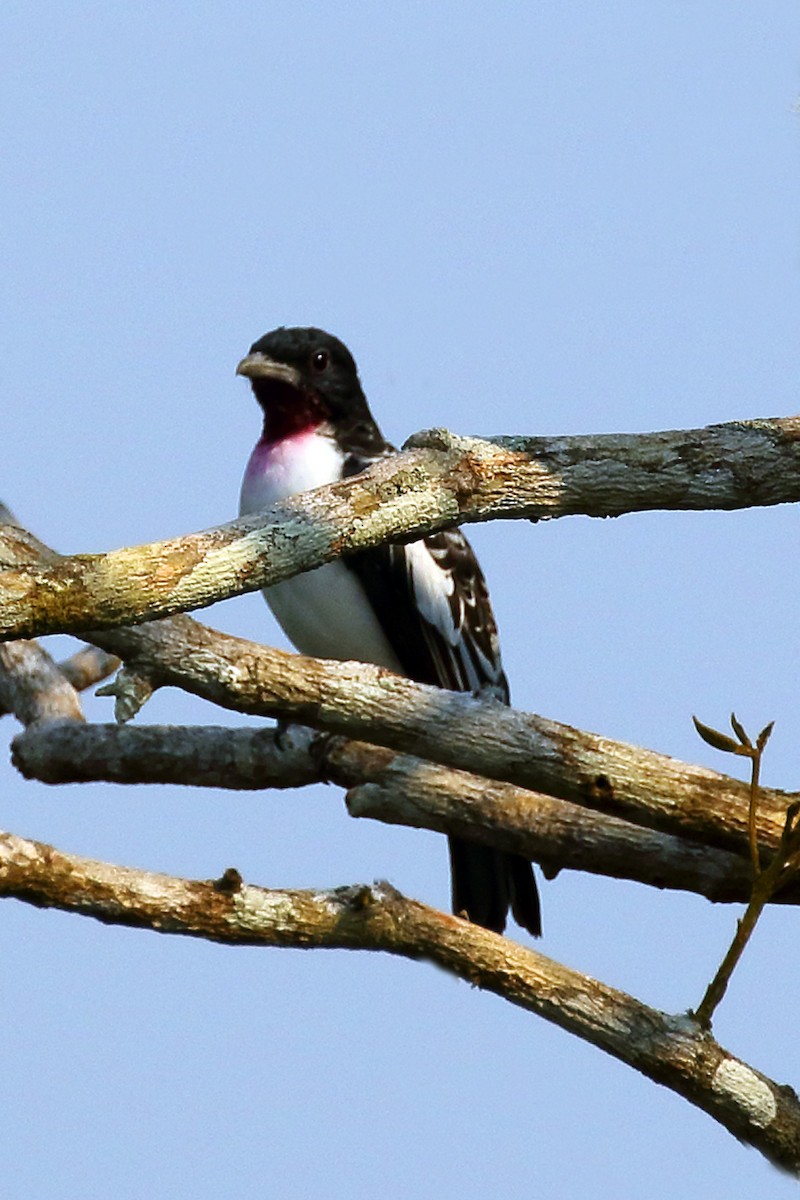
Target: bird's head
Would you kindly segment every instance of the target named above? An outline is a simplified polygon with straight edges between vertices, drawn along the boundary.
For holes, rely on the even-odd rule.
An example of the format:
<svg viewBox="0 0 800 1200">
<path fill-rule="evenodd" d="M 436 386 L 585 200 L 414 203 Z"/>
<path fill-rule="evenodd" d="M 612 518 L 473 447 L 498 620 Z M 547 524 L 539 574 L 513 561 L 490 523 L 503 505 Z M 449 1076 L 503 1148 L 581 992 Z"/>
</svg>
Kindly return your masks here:
<svg viewBox="0 0 800 1200">
<path fill-rule="evenodd" d="M 235 371 L 250 380 L 255 396 L 265 415 L 265 437 L 271 441 L 323 425 L 339 429 L 348 428 L 372 421 L 353 357 L 345 345 L 333 335 L 317 328 L 281 327 L 263 336 L 251 346 L 249 353 L 239 363 Z"/>
</svg>

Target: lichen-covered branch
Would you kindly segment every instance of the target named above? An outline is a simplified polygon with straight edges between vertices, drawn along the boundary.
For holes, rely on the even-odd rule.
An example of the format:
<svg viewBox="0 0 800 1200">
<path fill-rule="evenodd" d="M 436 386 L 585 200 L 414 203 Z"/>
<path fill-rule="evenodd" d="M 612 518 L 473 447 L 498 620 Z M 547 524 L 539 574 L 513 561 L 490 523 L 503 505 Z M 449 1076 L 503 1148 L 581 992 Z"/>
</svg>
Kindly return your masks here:
<svg viewBox="0 0 800 1200">
<path fill-rule="evenodd" d="M 218 881 L 189 881 L 62 854 L 51 846 L 0 833 L 0 895 L 90 916 L 108 924 L 121 924 L 237 945 L 377 950 L 417 960 L 432 961 L 458 977 L 559 1025 L 689 1100 L 774 1163 L 796 1174 L 800 1173 L 800 1105 L 792 1089 L 777 1084 L 732 1055 L 686 1016 L 670 1016 L 648 1007 L 628 995 L 488 931 L 404 897 L 386 884 L 343 888 L 325 892 L 269 890 L 244 884 L 234 869 L 228 869 Z"/>
<path fill-rule="evenodd" d="M 99 555 L 76 555 L 20 565 L 15 552 L 19 531 L 7 524 L 0 535 L 0 640 L 111 627 L 202 607 L 220 599 L 263 587 L 349 552 L 399 537 L 417 536 L 452 524 L 513 517 L 540 520 L 573 514 L 604 516 L 655 509 L 730 509 L 800 500 L 800 417 L 728 423 L 690 431 L 560 438 L 460 438 L 439 430 L 414 439 L 415 448 L 346 481 L 290 499 L 267 512 L 197 534 Z"/>
<path fill-rule="evenodd" d="M 511 709 L 497 703 L 417 684 L 370 665 L 307 659 L 214 631 L 183 615 L 129 628 L 90 632 L 86 637 L 125 662 L 146 687 L 171 684 L 239 712 L 280 718 L 384 746 L 451 767 L 546 794 L 706 845 L 738 853 L 747 840 L 748 793 L 746 786 L 715 772 Z M 759 841 L 768 852 L 780 844 L 784 813 L 793 796 L 764 788 L 759 806 Z M 53 553 L 19 528 L 10 526 L 14 539 L 14 561 L 29 564 Z"/>
<path fill-rule="evenodd" d="M 351 815 L 474 838 L 535 860 L 549 876 L 563 869 L 574 869 L 642 883 L 658 888 L 687 890 L 717 902 L 747 901 L 751 890 L 750 863 L 744 854 L 735 854 L 612 817 L 550 796 L 398 754 L 380 772 L 356 785 L 351 781 L 346 804 Z M 355 743 L 333 741 L 326 761 L 334 778 L 337 754 L 347 760 Z M 800 883 L 790 885 L 774 898 L 783 903 L 800 903 Z"/>
<path fill-rule="evenodd" d="M 87 635 L 160 685 L 179 686 L 220 706 L 254 715 L 273 716 L 380 745 L 440 764 L 556 797 L 706 845 L 739 853 L 747 846 L 749 793 L 746 785 L 713 771 L 592 734 L 488 700 L 425 686 L 370 665 L 309 659 L 220 633 L 182 615 L 129 629 L 93 632 Z M 763 788 L 759 808 L 759 840 L 766 850 L 779 844 L 789 793 Z"/>
<path fill-rule="evenodd" d="M 325 780 L 349 789 L 347 800 L 350 815 L 470 837 L 536 860 L 548 875 L 567 868 L 645 883 L 655 887 L 688 890 L 715 901 L 747 901 L 750 893 L 750 866 L 747 857 L 693 843 L 549 797 L 362 743 L 293 726 L 279 734 L 272 728 L 81 725 L 36 726 L 18 735 L 12 744 L 12 761 L 26 777 L 53 784 L 103 780 L 120 784 L 167 784 L 233 789 L 291 788 Z M 781 892 L 780 902 L 800 903 L 799 882 Z"/>
<path fill-rule="evenodd" d="M 746 786 L 718 773 L 580 731 L 488 701 L 420 685 L 370 665 L 309 660 L 219 633 L 183 615 L 134 627 L 93 632 L 87 638 L 124 660 L 134 675 L 149 687 L 169 684 L 186 689 L 224 707 L 257 715 L 276 716 L 394 749 L 450 767 L 563 799 L 706 845 L 739 854 L 747 839 L 749 795 Z M 766 851 L 778 846 L 790 794 L 763 788 L 759 812 L 759 838 Z M 54 553 L 20 528 L 12 527 L 14 561 L 22 563 L 46 560 Z"/>
</svg>

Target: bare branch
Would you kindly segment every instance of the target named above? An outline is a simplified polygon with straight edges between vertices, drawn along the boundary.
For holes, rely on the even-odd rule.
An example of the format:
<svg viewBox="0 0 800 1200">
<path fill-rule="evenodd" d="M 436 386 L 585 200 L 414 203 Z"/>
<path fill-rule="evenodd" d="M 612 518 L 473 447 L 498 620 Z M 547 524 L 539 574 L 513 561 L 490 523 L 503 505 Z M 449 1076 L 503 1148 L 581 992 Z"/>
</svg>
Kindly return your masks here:
<svg viewBox="0 0 800 1200">
<path fill-rule="evenodd" d="M 562 438 L 504 438 L 487 441 L 434 431 L 415 440 L 431 448 L 410 450 L 346 481 L 296 497 L 259 515 L 193 535 L 100 555 L 78 555 L 19 566 L 19 529 L 7 524 L 0 539 L 0 639 L 113 627 L 201 607 L 225 597 L 258 589 L 347 553 L 399 537 L 416 536 L 458 523 L 510 517 L 540 520 L 573 514 L 604 516 L 655 509 L 730 509 L 800 500 L 800 417 L 719 424 L 701 430 Z"/>
<path fill-rule="evenodd" d="M 747 901 L 751 889 L 748 858 L 696 844 L 545 796 L 372 746 L 291 726 L 288 730 L 205 727 L 88 725 L 58 725 L 34 727 L 18 735 L 12 743 L 12 761 L 24 776 L 53 784 L 103 780 L 120 784 L 166 784 L 233 789 L 291 788 L 328 780 L 351 790 L 346 800 L 351 815 L 468 837 L 535 859 L 550 877 L 567 868 L 636 881 L 660 888 L 688 890 L 716 902 Z M 800 903 L 800 882 L 782 889 L 780 903 Z"/>
<path fill-rule="evenodd" d="M 119 659 L 93 646 L 85 646 L 69 658 L 58 664 L 58 670 L 67 682 L 77 692 L 87 689 L 116 671 L 120 665 Z M 20 686 L 19 678 L 8 678 L 8 667 L 12 677 L 19 675 L 16 668 L 21 665 L 19 657 L 13 654 L 10 658 L 3 656 L 3 647 L 0 645 L 0 664 L 5 663 L 7 668 L 5 681 L 0 676 L 0 717 L 12 711 L 12 707 L 3 700 L 4 688 Z M 55 677 L 47 676 L 52 679 L 54 686 L 58 686 Z M 27 723 L 25 716 L 19 716 L 23 723 Z M 48 716 L 43 716 L 45 720 L 52 719 Z"/>
<path fill-rule="evenodd" d="M 546 794 L 681 837 L 737 853 L 747 844 L 749 789 L 740 782 L 710 770 L 584 732 L 533 714 L 523 713 L 493 701 L 418 684 L 380 668 L 364 664 L 308 659 L 217 632 L 187 617 L 179 616 L 129 629 L 89 633 L 91 638 L 161 684 L 178 686 L 223 707 L 255 715 L 275 716 L 424 758 L 436 763 Z M 758 832 L 764 847 L 778 846 L 790 794 L 763 788 Z"/>
<path fill-rule="evenodd" d="M 23 641 L 0 645 L 0 711 L 12 712 L 24 725 L 57 720 L 84 721 L 78 694 L 50 657 L 35 641 Z"/>
<path fill-rule="evenodd" d="M 406 898 L 386 884 L 345 888 L 324 892 L 269 890 L 243 884 L 237 871 L 230 869 L 216 883 L 187 880 L 115 866 L 62 853 L 46 845 L 2 833 L 0 837 L 0 895 L 15 897 L 35 905 L 82 913 L 109 924 L 123 924 L 236 945 L 319 947 L 374 950 L 433 962 L 466 981 L 561 1026 L 679 1094 L 708 1113 L 740 1139 L 758 1148 L 769 1160 L 794 1173 L 800 1173 L 800 1105 L 792 1089 L 777 1084 L 727 1052 L 689 1018 L 665 1015 L 618 991 L 495 934 Z"/>
<path fill-rule="evenodd" d="M 112 675 L 120 666 L 120 660 L 94 646 L 84 646 L 67 659 L 59 662 L 58 667 L 62 674 L 77 691 L 86 690 Z"/>
<path fill-rule="evenodd" d="M 298 787 L 325 779 L 322 752 L 314 749 L 325 737 L 293 726 L 288 733 L 278 736 L 272 727 L 260 729 L 220 727 L 85 725 L 59 724 L 28 729 L 12 741 L 12 762 L 25 777 L 51 784 L 98 781 L 122 784 L 165 784 L 245 790 Z"/>
<path fill-rule="evenodd" d="M 486 781 L 473 774 L 435 766 L 420 759 L 397 755 L 372 779 L 351 787 L 346 804 L 351 815 L 468 837 L 535 859 L 548 877 L 569 868 L 642 883 L 659 888 L 691 891 L 715 902 L 747 901 L 750 890 L 750 869 L 746 857 L 695 843 L 684 837 L 676 837 L 506 783 Z M 333 741 L 326 760 L 332 778 L 336 778 L 336 758 L 350 759 L 359 743 Z M 783 903 L 800 903 L 800 885 L 784 889 L 776 899 Z"/>
<path fill-rule="evenodd" d="M 421 685 L 366 664 L 325 662 L 299 657 L 216 632 L 183 615 L 126 629 L 97 631 L 88 638 L 123 659 L 137 673 L 156 684 L 179 686 L 222 706 L 256 715 L 275 716 L 375 743 L 447 766 L 540 792 L 677 836 L 738 854 L 747 837 L 748 789 L 740 782 L 702 768 L 596 736 L 492 702 Z M 760 817 L 760 840 L 767 849 L 778 847 L 790 794 L 763 788 Z M 24 531 L 14 528 L 13 562 L 34 562 L 53 553 Z"/>
</svg>

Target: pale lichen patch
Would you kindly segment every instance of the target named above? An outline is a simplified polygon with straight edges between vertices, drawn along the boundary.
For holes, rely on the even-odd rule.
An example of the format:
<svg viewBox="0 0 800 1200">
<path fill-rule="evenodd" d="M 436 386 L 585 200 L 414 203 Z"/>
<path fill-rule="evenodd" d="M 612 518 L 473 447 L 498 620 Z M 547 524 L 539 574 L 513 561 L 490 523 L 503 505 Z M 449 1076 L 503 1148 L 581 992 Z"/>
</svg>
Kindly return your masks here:
<svg viewBox="0 0 800 1200">
<path fill-rule="evenodd" d="M 303 913 L 303 903 L 312 902 L 315 908 L 326 911 L 334 917 L 341 912 L 341 904 L 337 904 L 332 896 L 326 892 L 299 894 L 270 890 L 244 885 L 231 899 L 231 910 L 227 920 L 239 930 L 249 930 L 255 933 L 284 929 L 294 931 Z"/>
<path fill-rule="evenodd" d="M 18 570 L 4 569 L 2 573 L 2 584 L 4 603 L 10 605 L 14 602 L 25 598 L 36 591 L 37 582 L 34 577 Z"/>
<path fill-rule="evenodd" d="M 291 896 L 280 892 L 271 892 L 263 889 L 245 886 L 232 897 L 230 921 L 239 928 L 257 931 L 285 924 L 293 924 L 295 917 L 295 906 Z"/>
<path fill-rule="evenodd" d="M 763 1128 L 772 1123 L 777 1113 L 777 1104 L 771 1088 L 754 1071 L 738 1060 L 726 1057 L 719 1065 L 713 1077 L 712 1087 L 715 1092 L 728 1098 L 745 1113 L 752 1123 Z"/>
</svg>

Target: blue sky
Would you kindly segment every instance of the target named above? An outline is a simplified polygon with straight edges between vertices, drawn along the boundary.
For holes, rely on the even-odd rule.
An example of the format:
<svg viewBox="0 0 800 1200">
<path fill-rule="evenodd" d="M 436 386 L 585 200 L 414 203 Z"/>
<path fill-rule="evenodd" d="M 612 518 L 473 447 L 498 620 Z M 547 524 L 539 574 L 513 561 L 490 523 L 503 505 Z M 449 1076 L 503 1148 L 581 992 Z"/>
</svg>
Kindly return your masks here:
<svg viewBox="0 0 800 1200">
<path fill-rule="evenodd" d="M 276 324 L 319 323 L 351 345 L 378 418 L 394 441 L 433 424 L 468 433 L 570 433 L 671 428 L 798 411 L 800 14 L 795 3 L 450 4 L 9 3 L 0 15 L 0 294 L 0 494 L 38 534 L 62 550 L 101 550 L 201 528 L 231 518 L 259 416 L 235 365 L 252 340 Z M 8 1197 L 293 1197 L 602 1196 L 693 1198 L 794 1194 L 794 1186 L 688 1105 L 563 1033 L 425 966 L 355 955 L 225 949 L 100 925 L 7 902 L 1 909 L 4 1112 L 0 1135 Z M 797 788 L 798 517 L 794 507 L 735 514 L 645 514 L 607 521 L 493 524 L 471 531 L 492 587 L 513 694 L 519 707 L 721 769 L 722 758 L 696 739 L 689 714 L 719 726 L 733 708 L 751 729 L 776 719 L 764 781 Z M 3 826 L 79 853 L 205 879 L 234 863 L 252 883 L 318 886 L 382 877 L 434 904 L 447 904 L 446 847 L 437 836 L 349 820 L 334 789 L 265 796 L 24 784 L 7 766 L 2 772 Z M 544 887 L 545 952 L 672 1012 L 697 1003 L 730 938 L 737 912 L 624 884 L 566 874 Z M 723 1043 L 780 1081 L 800 1083 L 795 1017 L 797 912 L 768 912 L 720 1010 L 716 1031 Z M 258 596 L 218 605 L 204 619 L 230 631 L 284 645 Z M 165 691 L 140 720 L 234 722 L 197 701 Z M 95 700 L 90 715 L 110 720 L 109 701 Z"/>
</svg>

